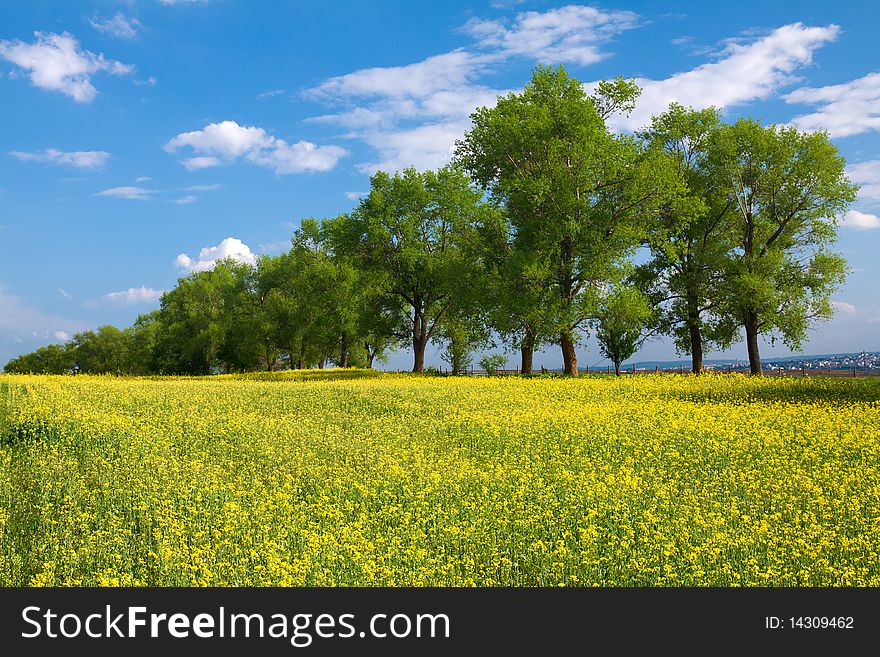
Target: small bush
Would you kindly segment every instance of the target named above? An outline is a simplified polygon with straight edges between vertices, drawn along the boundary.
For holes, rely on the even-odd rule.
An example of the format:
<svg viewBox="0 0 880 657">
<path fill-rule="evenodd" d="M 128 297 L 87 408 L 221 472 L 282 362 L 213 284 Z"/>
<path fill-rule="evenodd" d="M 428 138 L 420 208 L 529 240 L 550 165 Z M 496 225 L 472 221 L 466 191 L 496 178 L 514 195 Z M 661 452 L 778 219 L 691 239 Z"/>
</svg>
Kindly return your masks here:
<svg viewBox="0 0 880 657">
<path fill-rule="evenodd" d="M 506 357 L 500 354 L 487 354 L 480 359 L 479 363 L 482 369 L 484 369 L 488 375 L 492 376 L 497 375 L 498 369 L 505 365 L 507 360 Z"/>
</svg>

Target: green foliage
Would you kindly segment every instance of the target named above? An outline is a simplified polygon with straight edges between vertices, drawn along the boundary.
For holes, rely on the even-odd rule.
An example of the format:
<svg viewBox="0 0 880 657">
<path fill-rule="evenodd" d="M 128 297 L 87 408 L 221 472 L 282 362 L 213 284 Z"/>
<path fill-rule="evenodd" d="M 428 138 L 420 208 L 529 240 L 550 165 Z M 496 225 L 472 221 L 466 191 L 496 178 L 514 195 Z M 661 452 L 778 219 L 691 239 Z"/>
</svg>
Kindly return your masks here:
<svg viewBox="0 0 880 657">
<path fill-rule="evenodd" d="M 498 374 L 498 370 L 506 364 L 506 357 L 501 354 L 486 354 L 479 360 L 480 367 L 490 376 L 494 376 Z"/>
<path fill-rule="evenodd" d="M 465 256 L 463 245 L 473 225 L 491 210 L 461 171 L 451 166 L 439 170 L 420 173 L 411 168 L 392 176 L 380 171 L 371 178 L 371 191 L 334 231 L 338 252 L 352 258 L 359 268 L 366 271 L 385 296 L 382 306 L 394 325 L 395 335 L 401 340 L 410 340 L 414 353 L 414 371 L 423 371 L 425 346 L 438 330 L 443 317 L 462 303 L 468 290 L 475 284 L 478 274 Z"/>
<path fill-rule="evenodd" d="M 716 131 L 712 141 L 713 169 L 732 209 L 729 238 L 735 246 L 727 253 L 723 268 L 724 284 L 720 294 L 724 315 L 745 326 L 753 373 L 760 373 L 757 336 L 763 333 L 782 340 L 790 348 L 799 349 L 811 322 L 831 316 L 830 295 L 843 281 L 847 268 L 842 256 L 829 250 L 835 241 L 838 220 L 855 197 L 857 189 L 845 175 L 845 161 L 825 132 L 808 133 L 784 126 L 762 126 L 758 120 L 741 119 Z"/>
<path fill-rule="evenodd" d="M 656 149 L 645 149 L 637 139 L 613 133 L 604 122 L 612 112 L 631 110 L 639 91 L 633 83 L 620 80 L 602 84 L 593 98 L 586 96 L 582 84 L 560 67 L 537 67 L 524 92 L 499 98 L 495 108 L 479 108 L 472 116 L 473 127 L 457 147 L 458 162 L 504 207 L 521 251 L 531 253 L 528 271 L 541 272 L 547 296 L 542 297 L 540 306 L 551 333 L 559 334 L 568 373 L 577 373 L 573 347 L 585 322 L 596 313 L 597 289 L 603 283 L 620 279 L 621 265 L 645 237 L 647 227 L 641 218 L 653 214 L 658 207 L 684 191 L 673 161 Z"/>
<path fill-rule="evenodd" d="M 649 300 L 634 287 L 622 287 L 612 291 L 602 298 L 598 314 L 594 322 L 596 330 L 596 338 L 603 356 L 611 360 L 615 367 L 615 373 L 619 376 L 621 363 L 633 355 L 644 338 L 646 329 L 652 319 L 653 311 Z"/>
</svg>

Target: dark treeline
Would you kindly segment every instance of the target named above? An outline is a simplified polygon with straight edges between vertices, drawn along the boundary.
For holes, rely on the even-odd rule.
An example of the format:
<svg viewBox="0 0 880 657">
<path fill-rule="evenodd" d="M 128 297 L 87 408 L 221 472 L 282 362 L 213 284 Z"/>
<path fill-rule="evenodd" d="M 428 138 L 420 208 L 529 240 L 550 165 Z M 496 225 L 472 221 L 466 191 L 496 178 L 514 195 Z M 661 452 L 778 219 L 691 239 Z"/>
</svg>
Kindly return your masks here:
<svg viewBox="0 0 880 657">
<path fill-rule="evenodd" d="M 832 250 L 838 221 L 858 190 L 844 175 L 845 162 L 824 132 L 807 133 L 746 118 L 726 125 L 716 109 L 694 110 L 673 104 L 640 133 L 619 135 L 608 125 L 615 115 L 633 111 L 640 89 L 624 79 L 600 83 L 591 95 L 561 67 L 539 67 L 522 93 L 500 97 L 495 108 L 480 108 L 472 115 L 473 127 L 457 145 L 453 164 L 436 171 L 374 174 L 369 193 L 350 213 L 322 220 L 304 219 L 285 254 L 261 257 L 254 265 L 224 259 L 211 270 L 192 273 L 163 295 L 160 307 L 123 331 L 108 326 L 78 334 L 65 345 L 51 345 L 8 362 L 5 371 L 197 374 L 334 366 L 370 367 L 395 347 L 413 350 L 413 371 L 423 372 L 426 345 L 434 342 L 454 372 L 468 367 L 475 353 L 497 342 L 521 354 L 521 371 L 531 373 L 534 350 L 558 344 L 567 374 L 577 375 L 576 346 L 591 330 L 616 369 L 650 336 L 670 335 L 681 353 L 691 354 L 694 373 L 702 370 L 702 352 L 745 338 L 753 374 L 760 374 L 759 336 L 765 335 L 798 349 L 813 321 L 831 316 L 830 293 L 844 281 L 846 262 Z"/>
</svg>

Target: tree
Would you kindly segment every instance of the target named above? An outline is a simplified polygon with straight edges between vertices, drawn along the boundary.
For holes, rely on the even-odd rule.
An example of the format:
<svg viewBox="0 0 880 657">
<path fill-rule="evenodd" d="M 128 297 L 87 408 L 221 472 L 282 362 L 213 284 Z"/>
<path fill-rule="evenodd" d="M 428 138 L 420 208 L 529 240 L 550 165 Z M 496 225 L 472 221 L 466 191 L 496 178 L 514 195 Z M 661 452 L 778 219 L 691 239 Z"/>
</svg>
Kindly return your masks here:
<svg viewBox="0 0 880 657">
<path fill-rule="evenodd" d="M 506 209 L 521 249 L 533 252 L 535 260 L 548 268 L 553 295 L 545 300 L 561 348 L 566 374 L 577 375 L 576 345 L 584 324 L 595 315 L 599 286 L 619 278 L 621 265 L 646 234 L 646 218 L 655 214 L 655 207 L 681 191 L 674 167 L 660 151 L 644 149 L 633 137 L 613 134 L 604 121 L 614 112 L 632 110 L 639 91 L 634 83 L 623 80 L 600 83 L 594 96 L 588 98 L 581 83 L 560 67 L 537 67 L 523 93 L 500 97 L 494 108 L 480 108 L 472 114 L 473 127 L 456 147 L 458 162 Z"/>
<path fill-rule="evenodd" d="M 230 292 L 237 287 L 236 268 L 241 264 L 229 259 L 218 261 L 212 270 L 196 272 L 179 279 L 176 287 L 163 295 L 160 301 L 159 319 L 163 328 L 155 344 L 154 352 L 157 366 L 160 372 L 168 374 L 208 374 L 218 371 L 229 371 L 231 361 L 221 358 L 221 350 L 226 359 L 230 357 L 228 345 L 223 346 L 229 321 L 224 323 L 224 314 L 230 301 Z"/>
<path fill-rule="evenodd" d="M 554 340 L 555 327 L 547 307 L 552 305 L 552 299 L 548 300 L 548 295 L 552 294 L 552 272 L 546 260 L 515 232 L 509 217 L 502 213 L 495 213 L 488 216 L 474 231 L 476 250 L 474 259 L 481 262 L 482 273 L 480 291 L 483 310 L 487 317 L 486 322 L 508 346 L 521 352 L 520 371 L 526 375 L 533 372 L 533 354 L 543 343 Z"/>
<path fill-rule="evenodd" d="M 771 125 L 764 127 L 755 119 L 741 119 L 716 131 L 712 141 L 714 165 L 734 213 L 730 237 L 735 246 L 727 255 L 724 267 L 723 314 L 739 322 L 745 330 L 751 373 L 761 375 L 758 335 L 769 334 L 772 339 L 780 337 L 789 348 L 799 349 L 811 322 L 831 316 L 830 293 L 845 280 L 846 266 L 843 257 L 828 250 L 837 238 L 837 220 L 855 198 L 857 187 L 851 184 L 844 172 L 845 161 L 825 132 L 805 133 L 791 127 Z"/>
<path fill-rule="evenodd" d="M 636 281 L 657 308 L 657 331 L 672 335 L 679 353 L 691 354 L 693 373 L 702 372 L 703 352 L 708 345 L 724 348 L 735 338 L 736 325 L 712 313 L 722 260 L 730 248 L 730 224 L 733 207 L 728 196 L 719 188 L 716 172 L 712 170 L 709 149 L 711 138 L 721 125 L 717 109 L 696 110 L 673 103 L 666 112 L 654 117 L 651 126 L 640 134 L 650 147 L 660 149 L 673 160 L 686 186 L 686 194 L 672 199 L 660 209 L 657 221 L 647 237 L 652 259 L 637 269 Z"/>
<path fill-rule="evenodd" d="M 439 170 L 420 173 L 411 168 L 392 176 L 380 171 L 372 177 L 370 194 L 362 200 L 351 215 L 346 215 L 337 231 L 338 253 L 349 256 L 380 285 L 386 301 L 381 305 L 385 310 L 396 313 L 394 320 L 396 337 L 410 340 L 413 350 L 413 372 L 423 372 L 425 348 L 438 329 L 443 318 L 460 300 L 475 278 L 473 263 L 466 261 L 461 245 L 472 225 L 479 220 L 479 215 L 492 210 L 482 202 L 480 191 L 473 189 L 464 173 L 451 166 Z"/>
<path fill-rule="evenodd" d="M 8 373 L 57 374 L 68 374 L 73 371 L 75 354 L 71 342 L 62 345 L 52 344 L 41 347 L 33 352 L 19 356 L 8 361 L 5 365 L 3 372 Z"/>
<path fill-rule="evenodd" d="M 648 299 L 634 287 L 620 287 L 610 292 L 602 299 L 598 313 L 594 322 L 596 329 L 596 337 L 602 355 L 614 364 L 615 374 L 619 377 L 621 363 L 632 356 L 644 340 L 646 328 L 651 320 L 652 308 Z"/>
</svg>

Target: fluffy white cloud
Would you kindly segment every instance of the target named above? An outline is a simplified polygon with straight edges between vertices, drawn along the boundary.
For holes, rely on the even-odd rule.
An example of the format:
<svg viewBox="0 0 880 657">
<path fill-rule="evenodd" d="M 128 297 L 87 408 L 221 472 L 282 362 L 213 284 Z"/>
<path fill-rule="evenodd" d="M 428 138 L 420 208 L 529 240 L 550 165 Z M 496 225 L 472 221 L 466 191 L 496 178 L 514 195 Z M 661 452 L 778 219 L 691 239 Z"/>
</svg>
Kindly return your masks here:
<svg viewBox="0 0 880 657">
<path fill-rule="evenodd" d="M 35 43 L 28 43 L 18 40 L 12 41 L 0 40 L 0 56 L 26 70 L 33 85 L 44 89 L 61 92 L 78 102 L 85 103 L 91 102 L 98 92 L 91 82 L 91 76 L 101 70 L 116 75 L 131 74 L 135 67 L 113 60 L 106 59 L 103 54 L 96 54 L 86 50 L 81 50 L 75 36 L 66 32 L 62 34 L 35 32 Z"/>
<path fill-rule="evenodd" d="M 350 129 L 348 137 L 363 140 L 378 151 L 379 161 L 359 164 L 359 169 L 370 172 L 378 168 L 435 167 L 447 162 L 455 142 L 469 126 L 469 116 L 477 107 L 494 105 L 498 96 L 509 91 L 479 84 L 479 79 L 510 58 L 524 56 L 543 61 L 591 63 L 608 56 L 599 47 L 616 34 L 637 25 L 638 16 L 630 12 L 604 11 L 589 7 L 568 6 L 543 12 L 519 13 L 512 22 L 471 20 L 461 29 L 475 40 L 469 48 L 461 48 L 406 65 L 368 68 L 328 79 L 305 93 L 306 97 L 341 107 L 338 111 L 310 119 L 319 122 L 334 123 Z"/>
<path fill-rule="evenodd" d="M 183 188 L 187 191 L 196 191 L 200 192 L 209 191 L 214 191 L 221 188 L 221 184 L 217 183 L 212 184 L 194 185 Z"/>
<path fill-rule="evenodd" d="M 196 271 L 204 271 L 212 269 L 217 261 L 226 258 L 231 258 L 240 262 L 251 264 L 255 264 L 256 259 L 250 248 L 237 238 L 229 237 L 221 241 L 218 245 L 202 248 L 197 258 L 193 259 L 186 253 L 182 253 L 177 256 L 175 262 L 178 267 L 191 272 Z"/>
<path fill-rule="evenodd" d="M 147 176 L 140 176 L 134 179 L 136 183 L 141 183 L 148 182 L 152 181 L 152 178 Z"/>
<path fill-rule="evenodd" d="M 599 46 L 620 32 L 633 28 L 638 24 L 638 15 L 629 11 L 604 11 L 593 7 L 571 5 L 543 12 L 531 11 L 518 14 L 509 29 L 502 20 L 470 20 L 463 29 L 477 39 L 479 47 L 494 50 L 501 56 L 518 55 L 528 56 L 540 62 L 553 64 L 568 62 L 584 65 L 593 64 L 607 57 L 607 53 L 601 51 Z"/>
<path fill-rule="evenodd" d="M 849 303 L 843 301 L 837 300 L 831 300 L 831 304 L 834 309 L 839 312 L 845 314 L 852 315 L 856 314 L 856 307 Z"/>
<path fill-rule="evenodd" d="M 876 215 L 855 210 L 849 210 L 844 217 L 843 226 L 860 230 L 866 230 L 880 228 L 880 218 Z"/>
<path fill-rule="evenodd" d="M 784 96 L 785 102 L 820 106 L 819 110 L 813 113 L 798 115 L 791 122 L 804 130 L 827 130 L 833 137 L 845 137 L 873 130 L 880 130 L 880 73 L 874 73 L 846 83 L 814 88 L 800 88 Z"/>
<path fill-rule="evenodd" d="M 196 195 L 187 195 L 180 198 L 174 200 L 174 203 L 181 205 L 184 204 L 189 204 L 197 201 L 199 197 Z"/>
<path fill-rule="evenodd" d="M 433 167 L 446 163 L 456 140 L 470 127 L 469 116 L 477 106 L 494 106 L 498 95 L 509 92 L 479 84 L 481 79 L 505 61 L 520 56 L 551 62 L 593 63 L 608 56 L 602 47 L 619 32 L 636 27 L 640 18 L 632 12 L 599 10 L 591 7 L 569 6 L 542 12 L 520 12 L 512 22 L 472 20 L 462 30 L 474 38 L 474 45 L 401 66 L 367 68 L 328 79 L 305 94 L 308 98 L 333 104 L 335 112 L 315 117 L 311 121 L 334 123 L 350 130 L 346 137 L 363 141 L 378 151 L 378 161 L 360 164 L 358 168 L 370 172 L 378 168 Z M 815 27 L 793 22 L 762 36 L 728 41 L 715 60 L 661 80 L 637 79 L 643 91 L 636 110 L 630 117 L 613 117 L 616 129 L 635 130 L 649 123 L 652 115 L 664 111 L 672 101 L 697 107 L 713 105 L 723 108 L 769 97 L 796 80 L 797 70 L 811 63 L 813 51 L 838 37 L 841 28 L 835 25 Z M 589 90 L 597 83 L 585 85 Z"/>
<path fill-rule="evenodd" d="M 356 201 L 368 195 L 370 193 L 368 192 L 349 191 L 345 192 L 346 199 L 347 198 L 352 201 Z"/>
<path fill-rule="evenodd" d="M 319 146 L 311 142 L 301 141 L 292 144 L 270 135 L 262 128 L 240 125 L 236 122 L 227 120 L 209 125 L 201 130 L 182 133 L 170 140 L 164 147 L 167 152 L 173 153 L 183 148 L 190 148 L 198 155 L 181 161 L 191 171 L 233 161 L 240 157 L 252 163 L 272 169 L 279 175 L 315 171 L 329 171 L 347 152 L 338 146 Z"/>
<path fill-rule="evenodd" d="M 207 4 L 209 0 L 158 0 L 160 4 L 167 6 L 179 5 L 194 4 Z"/>
<path fill-rule="evenodd" d="M 68 332 L 63 330 L 58 330 L 54 331 L 54 337 L 59 340 L 63 341 L 67 341 L 70 336 Z"/>
<path fill-rule="evenodd" d="M 89 169 L 99 168 L 105 165 L 110 156 L 110 152 L 102 151 L 71 151 L 67 152 L 56 149 L 46 149 L 42 151 L 33 152 L 11 151 L 10 155 L 22 161 L 32 161 L 43 162 Z"/>
<path fill-rule="evenodd" d="M 850 165 L 846 168 L 846 172 L 852 181 L 860 186 L 859 195 L 859 199 L 869 205 L 880 204 L 880 160 L 870 160 Z"/>
<path fill-rule="evenodd" d="M 104 298 L 109 302 L 130 305 L 153 302 L 161 298 L 164 291 L 142 286 L 138 288 L 132 288 L 122 291 L 108 293 Z"/>
<path fill-rule="evenodd" d="M 121 186 L 103 190 L 94 194 L 98 196 L 104 196 L 130 200 L 149 200 L 152 194 L 156 194 L 156 190 L 152 190 L 133 186 Z"/>
<path fill-rule="evenodd" d="M 195 171 L 220 165 L 224 163 L 218 158 L 211 156 L 198 156 L 196 157 L 186 158 L 180 161 L 188 171 Z"/>
<path fill-rule="evenodd" d="M 711 106 L 725 108 L 769 97 L 796 80 L 795 74 L 798 69 L 811 63 L 813 51 L 836 39 L 840 32 L 838 25 L 815 27 L 794 23 L 776 29 L 767 35 L 747 43 L 732 40 L 719 55 L 717 61 L 701 65 L 691 70 L 675 74 L 664 80 L 636 79 L 642 91 L 635 110 L 629 117 L 616 116 L 612 122 L 618 129 L 635 130 L 650 124 L 652 115 L 662 113 L 672 101 L 699 108 Z"/>
<path fill-rule="evenodd" d="M 345 75 L 331 78 L 305 93 L 307 97 L 332 101 L 341 98 L 355 97 L 368 98 L 385 97 L 389 98 L 424 97 L 441 90 L 460 88 L 481 75 L 485 64 L 485 58 L 461 49 L 444 54 L 432 56 L 420 62 L 402 66 L 376 67 L 359 70 Z"/>
<path fill-rule="evenodd" d="M 360 164 L 358 168 L 366 173 L 373 173 L 378 170 L 391 171 L 400 171 L 411 165 L 419 170 L 433 169 L 442 166 L 450 161 L 454 152 L 455 141 L 460 138 L 470 125 L 466 120 L 449 122 L 425 125 L 410 129 L 402 129 L 392 132 L 380 132 L 364 135 L 363 139 L 378 152 L 380 159 L 376 162 Z"/>
<path fill-rule="evenodd" d="M 103 18 L 96 16 L 93 18 L 89 19 L 89 23 L 96 29 L 103 33 L 120 38 L 130 40 L 135 38 L 142 25 L 136 18 L 128 18 L 119 11 L 111 18 Z"/>
</svg>

